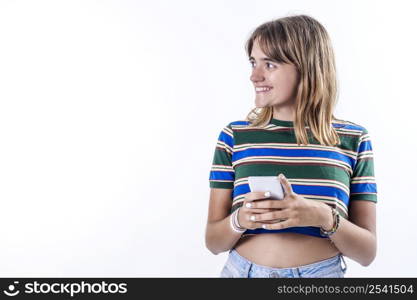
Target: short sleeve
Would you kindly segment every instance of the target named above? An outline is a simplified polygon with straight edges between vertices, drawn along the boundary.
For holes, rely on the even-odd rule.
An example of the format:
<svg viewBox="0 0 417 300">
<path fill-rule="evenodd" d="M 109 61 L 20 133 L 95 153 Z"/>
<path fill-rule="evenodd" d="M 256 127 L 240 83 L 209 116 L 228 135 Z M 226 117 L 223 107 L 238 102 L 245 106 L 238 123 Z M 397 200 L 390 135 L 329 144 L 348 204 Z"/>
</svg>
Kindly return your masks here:
<svg viewBox="0 0 417 300">
<path fill-rule="evenodd" d="M 371 201 L 377 203 L 377 187 L 375 179 L 374 168 L 374 159 L 372 145 L 370 137 L 368 131 L 364 128 L 360 137 L 357 154 L 357 159 L 354 167 L 353 174 L 351 179 L 350 188 L 350 200 L 354 201 L 357 200 L 364 200 Z"/>
<path fill-rule="evenodd" d="M 233 189 L 234 187 L 235 172 L 232 164 L 232 160 L 234 141 L 233 131 L 230 123 L 222 129 L 218 137 L 217 143 L 215 149 L 210 172 L 209 180 L 209 184 L 210 188 L 218 188 Z"/>
</svg>

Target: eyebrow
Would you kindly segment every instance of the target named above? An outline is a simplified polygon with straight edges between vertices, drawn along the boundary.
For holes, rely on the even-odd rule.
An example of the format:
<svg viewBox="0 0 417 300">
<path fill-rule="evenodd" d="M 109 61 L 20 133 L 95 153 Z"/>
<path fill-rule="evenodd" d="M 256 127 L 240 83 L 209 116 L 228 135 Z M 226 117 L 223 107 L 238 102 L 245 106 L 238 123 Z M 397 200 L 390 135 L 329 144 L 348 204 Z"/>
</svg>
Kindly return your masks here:
<svg viewBox="0 0 417 300">
<path fill-rule="evenodd" d="M 277 63 L 276 61 L 270 58 L 266 57 L 262 57 L 261 60 L 264 61 L 268 61 L 272 62 Z M 254 57 L 250 56 L 249 61 L 255 60 Z"/>
</svg>

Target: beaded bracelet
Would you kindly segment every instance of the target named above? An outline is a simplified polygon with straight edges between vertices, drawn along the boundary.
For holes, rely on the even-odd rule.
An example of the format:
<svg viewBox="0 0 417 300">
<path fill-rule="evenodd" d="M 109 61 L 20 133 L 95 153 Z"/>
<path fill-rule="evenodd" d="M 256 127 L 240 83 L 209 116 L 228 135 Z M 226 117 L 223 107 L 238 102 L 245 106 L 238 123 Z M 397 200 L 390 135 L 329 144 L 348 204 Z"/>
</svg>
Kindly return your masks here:
<svg viewBox="0 0 417 300">
<path fill-rule="evenodd" d="M 320 228 L 320 232 L 321 236 L 328 237 L 335 233 L 339 226 L 340 222 L 340 215 L 337 211 L 336 209 L 332 208 L 331 207 L 333 219 L 333 224 L 332 228 L 328 231 L 324 230 L 321 226 Z"/>
</svg>

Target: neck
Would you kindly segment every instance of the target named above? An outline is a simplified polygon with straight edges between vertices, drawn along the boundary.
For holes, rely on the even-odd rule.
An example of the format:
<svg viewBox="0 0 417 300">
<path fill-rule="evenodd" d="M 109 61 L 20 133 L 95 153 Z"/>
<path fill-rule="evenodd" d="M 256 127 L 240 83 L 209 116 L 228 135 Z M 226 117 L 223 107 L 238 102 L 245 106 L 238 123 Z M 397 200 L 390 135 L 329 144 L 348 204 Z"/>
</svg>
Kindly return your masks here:
<svg viewBox="0 0 417 300">
<path fill-rule="evenodd" d="M 275 106 L 273 109 L 273 115 L 272 117 L 279 120 L 288 121 L 293 121 L 294 123 L 295 115 L 295 110 L 293 106 L 286 106 L 284 107 L 276 108 Z"/>
</svg>

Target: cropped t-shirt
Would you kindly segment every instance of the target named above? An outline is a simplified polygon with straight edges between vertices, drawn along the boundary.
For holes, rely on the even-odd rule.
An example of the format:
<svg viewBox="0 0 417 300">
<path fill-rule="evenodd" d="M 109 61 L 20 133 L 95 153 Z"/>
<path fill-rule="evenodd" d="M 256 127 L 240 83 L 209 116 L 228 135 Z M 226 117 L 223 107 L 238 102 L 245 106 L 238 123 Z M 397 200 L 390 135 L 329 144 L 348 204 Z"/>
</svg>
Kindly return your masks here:
<svg viewBox="0 0 417 300">
<path fill-rule="evenodd" d="M 333 120 L 332 124 L 339 136 L 341 143 L 336 146 L 321 145 L 313 136 L 308 125 L 306 128 L 309 139 L 309 145 L 297 145 L 293 121 L 285 121 L 272 118 L 267 126 L 259 127 L 248 127 L 249 121 L 235 121 L 230 123 L 222 129 L 218 137 L 209 177 L 209 188 L 216 188 L 233 189 L 231 212 L 242 206 L 244 199 L 244 194 L 250 192 L 247 177 L 252 176 L 276 176 L 280 173 L 284 174 L 292 186 L 293 191 L 307 199 L 323 202 L 334 208 L 347 220 L 349 212 L 348 208 L 351 201 L 363 200 L 377 203 L 377 187 L 374 174 L 373 150 L 368 132 L 364 127 L 349 121 L 341 120 Z M 275 230 L 259 228 L 246 230 L 243 235 L 266 233 L 292 232 L 324 238 L 320 234 L 320 227 L 311 226 L 305 227 L 293 227 Z"/>
</svg>

